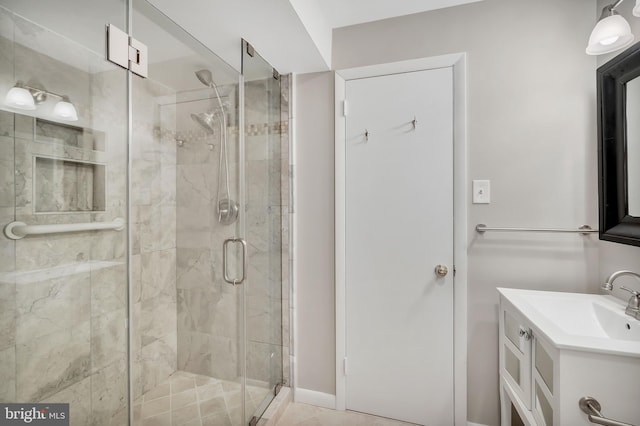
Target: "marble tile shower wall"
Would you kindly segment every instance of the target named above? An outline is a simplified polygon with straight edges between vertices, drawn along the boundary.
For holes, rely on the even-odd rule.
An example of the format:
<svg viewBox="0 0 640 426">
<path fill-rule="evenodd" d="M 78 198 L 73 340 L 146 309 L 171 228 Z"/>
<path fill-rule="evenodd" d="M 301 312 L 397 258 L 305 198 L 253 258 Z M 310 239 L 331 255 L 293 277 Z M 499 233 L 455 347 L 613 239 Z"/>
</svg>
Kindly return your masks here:
<svg viewBox="0 0 640 426">
<path fill-rule="evenodd" d="M 0 238 L 0 401 L 67 402 L 71 404 L 72 425 L 108 425 L 113 414 L 125 407 L 127 402 L 126 349 L 126 331 L 123 325 L 126 318 L 126 233 L 113 232 L 75 233 L 28 237 L 17 241 Z M 121 111 L 127 111 L 124 72 L 115 71 L 91 74 L 72 67 L 6 38 L 0 38 L 0 84 L 3 88 L 12 86 L 16 80 L 40 83 L 50 90 L 70 94 L 82 119 L 73 125 L 101 130 L 106 136 L 106 146 L 103 151 L 59 137 L 43 138 L 33 130 L 37 127 L 33 117 L 0 111 L 0 164 L 2 183 L 0 191 L 0 221 L 4 224 L 16 220 L 31 224 L 72 223 L 109 220 L 126 215 L 126 120 Z M 83 209 L 82 204 L 71 205 L 70 198 L 58 197 L 53 205 L 61 211 L 44 214 L 37 213 L 34 205 L 51 194 L 45 189 L 60 190 L 58 186 L 50 186 L 46 175 L 39 177 L 43 190 L 34 184 L 35 156 L 105 164 L 106 202 L 97 212 L 82 211 L 62 212 Z M 28 45 L 36 45 L 42 30 L 24 22 L 15 28 L 15 37 Z M 12 21 L 3 16 L 3 25 L 13 25 Z M 41 114 L 45 108 L 34 111 Z"/>
<path fill-rule="evenodd" d="M 211 110 L 212 100 L 191 103 L 177 111 L 178 138 L 182 143 L 177 152 L 177 272 L 178 302 L 178 369 L 229 380 L 235 379 L 241 374 L 239 363 L 241 315 L 240 309 L 240 288 L 224 283 L 221 266 L 222 258 L 221 249 L 223 240 L 237 234 L 235 228 L 217 223 L 215 210 L 218 175 L 219 134 L 209 135 L 197 128 L 187 116 L 191 113 Z M 247 204 L 242 207 L 246 215 L 246 234 L 249 262 L 246 306 L 247 310 L 247 377 L 255 383 L 272 384 L 289 379 L 289 231 L 288 90 L 283 90 L 280 106 L 266 101 L 266 81 L 249 83 L 245 88 Z M 229 127 L 230 190 L 233 198 L 238 200 L 238 128 Z M 278 115 L 268 121 L 280 107 L 282 116 Z M 283 87 L 288 88 L 288 79 L 284 76 Z M 237 122 L 230 114 L 229 123 Z M 229 111 L 236 111 L 232 104 Z"/>
<path fill-rule="evenodd" d="M 177 349 L 176 240 L 176 117 L 175 102 L 166 103 L 172 96 L 173 91 L 149 79 L 133 78 L 132 100 L 133 105 L 132 173 L 131 180 L 132 249 L 131 258 L 132 282 L 132 345 L 131 349 L 133 390 L 134 399 L 165 381 L 177 368 Z M 158 103 L 157 99 L 163 99 L 163 104 Z"/>
<path fill-rule="evenodd" d="M 214 134 L 208 134 L 189 117 L 193 113 L 211 112 L 216 109 L 216 102 L 213 98 L 179 104 L 177 115 L 178 130 L 177 138 L 182 144 L 177 151 L 177 242 L 178 352 L 178 369 L 226 380 L 236 380 L 241 374 L 239 361 L 242 320 L 239 309 L 241 288 L 224 283 L 222 267 L 222 245 L 225 239 L 236 236 L 238 223 L 223 225 L 218 222 L 216 209 L 218 193 L 226 194 L 224 182 L 218 180 L 220 168 L 219 155 L 222 147 L 220 131 L 216 122 Z M 233 123 L 237 123 L 235 96 L 230 96 L 227 100 L 228 141 L 229 189 L 233 201 L 239 201 L 238 138 L 237 126 L 233 128 Z"/>
<path fill-rule="evenodd" d="M 288 346 L 288 314 L 288 289 L 287 273 L 288 268 L 288 152 L 287 123 L 282 117 L 288 117 L 288 97 L 280 95 L 287 90 L 280 91 L 274 79 L 248 82 L 245 89 L 247 207 L 246 212 L 246 235 L 249 246 L 249 284 L 246 289 L 247 329 L 247 379 L 273 385 L 289 378 L 288 370 L 283 371 L 283 341 Z M 280 81 L 286 89 L 287 81 Z"/>
<path fill-rule="evenodd" d="M 221 243 L 236 232 L 217 223 L 215 211 L 220 140 L 199 130 L 187 115 L 200 110 L 182 110 L 179 104 L 166 101 L 172 93 L 161 85 L 135 77 L 133 89 L 132 192 L 131 314 L 133 399 L 164 381 L 178 368 L 225 379 L 239 376 L 240 326 L 239 289 L 222 282 Z M 124 417 L 112 418 L 115 413 L 125 414 L 127 399 L 127 334 L 123 325 L 127 317 L 127 256 L 125 232 L 98 232 L 35 236 L 16 241 L 0 238 L 0 401 L 71 402 L 73 425 L 125 424 Z M 5 38 L 0 38 L 0 87 L 4 94 L 17 80 L 38 81 L 50 90 L 71 95 L 81 118 L 74 126 L 104 133 L 104 148 L 97 149 L 33 137 L 33 119 L 0 110 L 0 224 L 17 220 L 35 224 L 107 221 L 126 216 L 127 156 L 126 76 L 121 69 L 94 72 L 103 65 L 103 58 L 91 58 L 93 72 L 82 71 Z M 268 123 L 254 113 L 268 106 L 256 100 L 256 110 L 248 113 L 247 130 L 248 181 L 247 230 L 254 283 L 248 291 L 248 373 L 250 379 L 274 383 L 282 375 L 288 380 L 288 367 L 282 373 L 272 359 L 282 357 L 288 366 L 288 143 L 285 107 L 282 122 Z M 105 205 L 93 212 L 35 214 L 34 209 L 34 156 L 105 164 Z M 231 128 L 229 144 L 231 195 L 238 199 L 238 130 Z M 43 32 L 21 33 L 30 23 L 14 30 L 26 44 Z M 229 122 L 238 122 L 233 105 Z M 177 149 L 175 140 L 184 139 L 184 146 Z M 3 26 L 13 24 L 0 15 Z"/>
<path fill-rule="evenodd" d="M 290 243 L 291 239 L 290 224 L 290 217 L 292 205 L 291 194 L 291 183 L 289 149 L 290 141 L 289 136 L 290 120 L 290 75 L 281 75 L 280 135 L 281 139 L 280 161 L 281 167 L 281 240 L 281 270 L 282 280 L 281 287 L 282 301 L 281 310 L 282 318 L 281 322 L 282 332 L 282 377 L 285 384 L 292 385 L 292 375 L 290 361 L 290 348 L 292 348 L 292 336 L 290 323 L 291 319 L 291 310 L 290 298 L 292 285 L 290 274 L 291 268 Z"/>
<path fill-rule="evenodd" d="M 126 424 L 127 388 L 127 283 L 126 233 L 109 231 L 34 236 L 15 241 L 0 237 L 0 401 L 67 402 L 71 404 L 72 425 Z M 112 220 L 117 217 L 126 217 L 127 135 L 126 79 L 124 71 L 116 67 L 108 71 L 90 73 L 67 65 L 6 38 L 0 38 L 0 87 L 8 89 L 18 80 L 39 82 L 52 91 L 70 94 L 81 118 L 73 126 L 95 129 L 104 134 L 104 146 L 99 151 L 80 144 L 70 144 L 59 138 L 43 138 L 34 134 L 34 118 L 0 110 L 0 220 L 3 225 L 15 220 L 31 224 L 69 223 Z M 134 398 L 166 379 L 177 368 L 176 293 L 175 288 L 176 224 L 175 169 L 175 111 L 155 104 L 154 99 L 167 95 L 167 89 L 148 81 L 135 80 L 134 89 L 133 190 L 131 194 L 133 247 L 131 260 L 133 309 L 132 316 Z M 46 191 L 34 193 L 34 160 L 35 156 L 105 164 L 106 205 L 93 212 L 53 213 L 41 214 L 34 212 L 34 204 Z M 28 32 L 29 23 L 22 23 L 14 32 L 28 44 L 43 31 Z M 91 59 L 97 67 L 105 68 L 101 57 Z M 65 198 L 60 196 L 55 204 L 65 209 Z M 13 24 L 4 15 L 2 24 Z M 37 177 L 46 183 L 46 175 Z"/>
</svg>

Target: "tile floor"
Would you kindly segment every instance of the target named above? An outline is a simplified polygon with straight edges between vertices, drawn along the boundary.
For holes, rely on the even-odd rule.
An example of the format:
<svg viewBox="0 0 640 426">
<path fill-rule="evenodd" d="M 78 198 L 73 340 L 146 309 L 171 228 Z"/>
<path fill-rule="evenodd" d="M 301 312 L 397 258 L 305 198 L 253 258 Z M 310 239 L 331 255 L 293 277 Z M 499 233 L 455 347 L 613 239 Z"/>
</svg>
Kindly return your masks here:
<svg viewBox="0 0 640 426">
<path fill-rule="evenodd" d="M 317 407 L 310 405 L 299 403 L 290 403 L 280 420 L 278 421 L 277 426 L 410 426 L 416 426 L 410 423 L 406 423 L 351 411 L 339 411 Z"/>
<path fill-rule="evenodd" d="M 237 382 L 222 380 L 181 371 L 177 371 L 168 380 L 149 391 L 134 401 L 134 426 L 241 426 L 241 385 Z M 248 385 L 247 390 L 247 412 L 253 412 L 271 390 Z"/>
</svg>

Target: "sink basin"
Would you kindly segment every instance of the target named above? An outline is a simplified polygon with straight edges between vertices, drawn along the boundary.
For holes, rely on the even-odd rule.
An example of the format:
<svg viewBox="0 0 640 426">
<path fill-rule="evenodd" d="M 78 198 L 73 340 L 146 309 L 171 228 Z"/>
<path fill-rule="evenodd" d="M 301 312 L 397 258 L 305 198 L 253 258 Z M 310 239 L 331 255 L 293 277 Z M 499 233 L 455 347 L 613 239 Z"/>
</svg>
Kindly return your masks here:
<svg viewBox="0 0 640 426">
<path fill-rule="evenodd" d="M 602 329 L 607 336 L 613 339 L 630 340 L 640 342 L 640 321 L 630 321 L 628 316 L 618 310 L 614 311 L 606 307 L 599 303 L 594 302 L 592 305 L 597 320 Z"/>
<path fill-rule="evenodd" d="M 527 302 L 542 315 L 551 320 L 566 333 L 576 335 L 637 341 L 640 342 L 640 322 L 624 314 L 624 306 L 616 304 L 612 306 L 603 295 L 581 295 L 579 299 L 574 295 L 563 293 L 544 292 L 544 295 L 529 295 Z M 591 296 L 586 298 L 582 296 Z"/>
<path fill-rule="evenodd" d="M 627 304 L 609 295 L 538 291 L 500 288 L 497 290 L 518 310 L 529 319 L 538 328 L 537 332 L 542 333 L 560 347 L 611 353 L 630 354 L 640 356 L 640 321 L 623 313 Z"/>
</svg>

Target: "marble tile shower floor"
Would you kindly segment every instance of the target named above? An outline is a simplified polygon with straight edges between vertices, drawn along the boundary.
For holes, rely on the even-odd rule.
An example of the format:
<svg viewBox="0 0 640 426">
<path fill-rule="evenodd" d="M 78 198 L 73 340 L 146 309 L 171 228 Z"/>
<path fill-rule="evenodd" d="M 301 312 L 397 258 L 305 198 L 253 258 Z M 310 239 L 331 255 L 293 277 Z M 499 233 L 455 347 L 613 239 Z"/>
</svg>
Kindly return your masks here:
<svg viewBox="0 0 640 426">
<path fill-rule="evenodd" d="M 177 371 L 166 380 L 134 401 L 134 426 L 241 426 L 241 385 L 237 382 L 218 379 L 181 371 Z M 252 386 L 247 386 L 247 411 L 252 413 L 271 391 L 269 389 Z"/>
</svg>

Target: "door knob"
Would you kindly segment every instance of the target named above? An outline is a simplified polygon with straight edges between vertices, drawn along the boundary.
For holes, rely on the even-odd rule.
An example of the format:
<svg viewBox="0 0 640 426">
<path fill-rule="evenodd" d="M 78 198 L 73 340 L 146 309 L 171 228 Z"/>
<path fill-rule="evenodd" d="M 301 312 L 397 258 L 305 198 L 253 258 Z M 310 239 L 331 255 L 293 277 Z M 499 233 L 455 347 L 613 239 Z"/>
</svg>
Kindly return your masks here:
<svg viewBox="0 0 640 426">
<path fill-rule="evenodd" d="M 439 276 L 440 277 L 445 277 L 448 273 L 448 268 L 444 265 L 436 265 L 435 270 L 435 274 Z"/>
</svg>

